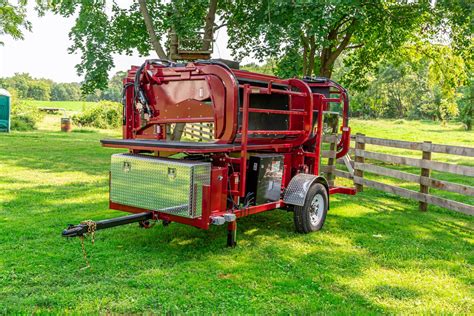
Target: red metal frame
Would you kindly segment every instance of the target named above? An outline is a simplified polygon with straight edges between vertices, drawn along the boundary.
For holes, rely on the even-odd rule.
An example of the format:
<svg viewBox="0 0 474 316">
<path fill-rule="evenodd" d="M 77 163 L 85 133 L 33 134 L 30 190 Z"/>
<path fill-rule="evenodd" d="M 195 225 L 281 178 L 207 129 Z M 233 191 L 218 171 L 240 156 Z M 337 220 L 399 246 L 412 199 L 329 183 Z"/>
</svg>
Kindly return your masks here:
<svg viewBox="0 0 474 316">
<path fill-rule="evenodd" d="M 272 76 L 231 69 L 219 64 L 207 63 L 191 63 L 181 66 L 167 66 L 147 61 L 141 68 L 133 66 L 125 79 L 123 139 L 156 139 L 156 145 L 152 148 L 140 145 L 104 145 L 109 147 L 128 148 L 131 152 L 152 151 L 158 156 L 162 152 L 182 152 L 190 154 L 207 154 L 213 159 L 210 186 L 203 186 L 203 197 L 202 214 L 199 218 L 191 219 L 154 211 L 154 218 L 182 223 L 204 229 L 208 229 L 213 217 L 232 212 L 237 218 L 286 206 L 282 200 L 249 207 L 234 207 L 246 193 L 247 158 L 250 152 L 277 152 L 284 155 L 284 170 L 282 184 L 284 189 L 294 175 L 300 172 L 319 174 L 324 112 L 331 102 L 343 103 L 341 135 L 338 145 L 337 157 L 341 157 L 348 152 L 350 139 L 350 130 L 348 123 L 349 102 L 347 92 L 333 81 L 305 81 L 297 79 L 282 79 Z M 166 139 L 166 126 L 175 123 L 195 123 L 197 122 L 213 122 L 215 143 L 231 145 L 209 149 L 160 146 Z M 271 115 L 284 115 L 288 117 L 288 129 L 282 130 L 249 129 L 249 113 L 265 113 Z M 266 95 L 276 94 L 288 96 L 288 110 L 256 108 L 251 106 L 250 97 L 255 94 Z M 136 107 L 135 93 L 136 89 L 141 89 L 145 95 L 153 114 L 146 118 Z M 133 213 L 140 213 L 147 210 L 110 202 L 110 208 Z M 354 188 L 331 187 L 328 194 L 355 194 Z M 330 89 L 332 95 L 338 95 L 337 98 L 311 92 L 313 87 Z M 306 149 L 310 138 L 314 145 L 314 151 Z M 234 205 L 228 206 L 227 197 L 232 197 Z M 216 177 L 222 177 L 225 181 L 216 181 Z M 313 118 L 317 123 L 313 132 Z M 269 138 L 272 134 L 279 137 Z M 239 93 L 242 97 L 239 102 Z M 313 117 L 316 110 L 317 116 Z M 239 125 L 239 113 L 241 118 Z"/>
</svg>

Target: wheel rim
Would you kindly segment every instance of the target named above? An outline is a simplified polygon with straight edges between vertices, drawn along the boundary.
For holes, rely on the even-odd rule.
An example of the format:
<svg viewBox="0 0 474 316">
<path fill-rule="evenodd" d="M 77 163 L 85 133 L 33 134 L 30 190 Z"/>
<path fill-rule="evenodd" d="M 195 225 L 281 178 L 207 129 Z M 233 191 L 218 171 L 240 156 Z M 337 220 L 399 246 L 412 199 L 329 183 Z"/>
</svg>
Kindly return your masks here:
<svg viewBox="0 0 474 316">
<path fill-rule="evenodd" d="M 310 221 L 313 226 L 317 226 L 321 221 L 323 216 L 324 210 L 324 200 L 322 195 L 320 194 L 316 194 L 313 198 L 312 203 L 311 201 L 309 216 L 310 214 Z"/>
</svg>

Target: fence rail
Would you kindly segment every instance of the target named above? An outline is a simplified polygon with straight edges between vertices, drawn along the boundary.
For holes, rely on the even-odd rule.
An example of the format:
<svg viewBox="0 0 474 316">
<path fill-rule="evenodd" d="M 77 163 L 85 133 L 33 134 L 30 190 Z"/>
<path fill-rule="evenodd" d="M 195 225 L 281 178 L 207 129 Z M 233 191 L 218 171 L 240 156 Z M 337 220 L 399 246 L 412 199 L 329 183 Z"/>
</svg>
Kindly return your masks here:
<svg viewBox="0 0 474 316">
<path fill-rule="evenodd" d="M 474 178 L 474 167 L 454 164 L 432 160 L 431 153 L 439 153 L 469 157 L 474 157 L 474 148 L 457 146 L 434 144 L 430 142 L 412 142 L 368 137 L 359 133 L 355 138 L 355 149 L 351 151 L 355 157 L 352 163 L 354 170 L 353 174 L 349 172 L 336 169 L 332 171 L 336 176 L 351 179 L 359 192 L 363 191 L 364 186 L 416 200 L 420 202 L 419 207 L 421 211 L 426 211 L 429 204 L 435 205 L 470 215 L 474 215 L 474 206 L 472 205 L 436 196 L 430 193 L 430 188 L 433 188 L 466 196 L 474 196 L 474 186 L 462 184 L 431 178 L 431 170 Z M 366 150 L 366 144 L 403 149 L 407 149 L 421 152 L 421 158 L 406 157 Z M 388 177 L 419 184 L 421 189 L 416 191 L 369 179 L 364 176 L 366 172 L 377 175 Z M 420 174 L 414 174 L 371 163 L 373 160 L 392 165 L 400 165 L 420 168 Z M 343 161 L 338 159 L 339 164 Z"/>
<path fill-rule="evenodd" d="M 213 124 L 211 123 L 196 123 L 192 124 L 186 124 L 184 131 L 183 130 L 184 135 L 191 137 L 191 139 L 196 139 L 201 142 L 201 141 L 205 141 L 207 142 L 213 140 L 214 130 Z"/>
<path fill-rule="evenodd" d="M 329 144 L 328 150 L 321 151 L 321 158 L 327 158 L 327 164 L 321 166 L 321 171 L 326 177 L 332 186 L 336 177 L 344 178 L 353 180 L 356 188 L 360 193 L 365 186 L 411 199 L 419 201 L 419 207 L 421 211 L 427 211 L 429 204 L 435 205 L 470 215 L 474 215 L 474 206 L 434 195 L 430 193 L 430 188 L 437 189 L 466 196 L 474 196 L 474 190 L 473 186 L 436 179 L 431 177 L 431 170 L 468 177 L 474 177 L 474 167 L 460 165 L 432 160 L 431 153 L 438 153 L 469 157 L 474 157 L 474 148 L 450 145 L 433 144 L 429 142 L 413 142 L 369 137 L 359 133 L 351 139 L 355 141 L 355 146 L 348 152 L 355 157 L 353 161 L 348 158 L 336 160 L 336 145 L 338 141 L 337 128 L 330 126 L 327 134 L 323 136 L 323 142 Z M 206 123 L 186 124 L 184 134 L 199 141 L 211 141 L 213 137 L 213 125 Z M 421 189 L 416 191 L 365 178 L 364 173 L 373 174 L 419 184 Z M 366 149 L 366 144 L 384 147 L 420 151 L 420 158 L 407 157 L 371 151 Z M 371 161 L 378 161 L 386 164 L 406 166 L 420 168 L 420 174 L 414 174 L 371 163 Z M 336 168 L 336 163 L 344 163 L 350 171 L 341 170 Z"/>
</svg>

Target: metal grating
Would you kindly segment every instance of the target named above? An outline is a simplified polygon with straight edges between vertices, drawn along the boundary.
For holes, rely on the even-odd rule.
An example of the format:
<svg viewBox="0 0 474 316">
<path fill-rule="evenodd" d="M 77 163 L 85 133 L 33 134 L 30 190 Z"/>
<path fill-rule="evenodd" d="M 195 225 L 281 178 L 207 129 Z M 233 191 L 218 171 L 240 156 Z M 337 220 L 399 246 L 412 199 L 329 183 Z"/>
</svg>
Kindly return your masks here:
<svg viewBox="0 0 474 316">
<path fill-rule="evenodd" d="M 179 216 L 193 218 L 201 216 L 202 212 L 202 185 L 209 185 L 211 167 L 210 163 L 161 158 L 143 155 L 123 154 L 114 154 L 111 159 L 111 170 L 110 201 L 117 203 L 152 210 L 160 211 Z"/>
</svg>

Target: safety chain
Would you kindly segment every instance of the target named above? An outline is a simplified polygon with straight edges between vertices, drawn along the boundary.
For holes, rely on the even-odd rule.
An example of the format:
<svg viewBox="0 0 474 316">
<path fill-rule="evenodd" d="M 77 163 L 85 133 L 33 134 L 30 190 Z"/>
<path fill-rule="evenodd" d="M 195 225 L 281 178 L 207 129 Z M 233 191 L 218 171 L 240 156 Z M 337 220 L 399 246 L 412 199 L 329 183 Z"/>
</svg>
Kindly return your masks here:
<svg viewBox="0 0 474 316">
<path fill-rule="evenodd" d="M 95 222 L 91 220 L 87 220 L 80 223 L 88 226 L 88 230 L 86 234 L 89 234 L 91 237 L 91 241 L 93 245 L 95 240 L 94 240 L 96 228 L 96 224 Z M 90 263 L 87 257 L 87 253 L 85 248 L 84 239 L 84 235 L 81 235 L 80 238 L 81 242 L 81 246 L 85 262 L 86 262 L 86 267 L 83 268 L 90 268 Z"/>
<path fill-rule="evenodd" d="M 91 220 L 87 220 L 80 223 L 80 224 L 89 226 L 88 227 L 87 235 L 88 233 L 91 237 L 91 241 L 93 245 L 94 244 L 94 240 L 96 228 L 97 226 L 96 222 L 95 222 Z"/>
</svg>

